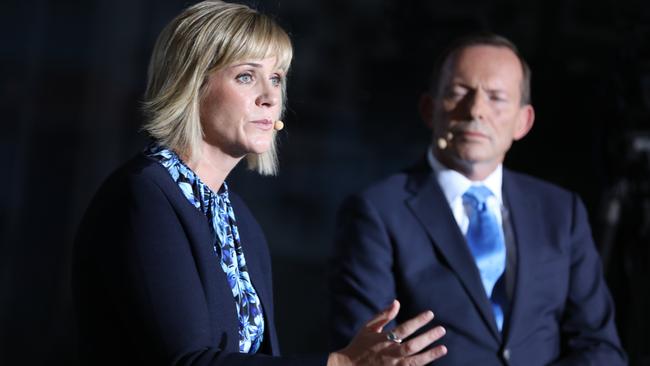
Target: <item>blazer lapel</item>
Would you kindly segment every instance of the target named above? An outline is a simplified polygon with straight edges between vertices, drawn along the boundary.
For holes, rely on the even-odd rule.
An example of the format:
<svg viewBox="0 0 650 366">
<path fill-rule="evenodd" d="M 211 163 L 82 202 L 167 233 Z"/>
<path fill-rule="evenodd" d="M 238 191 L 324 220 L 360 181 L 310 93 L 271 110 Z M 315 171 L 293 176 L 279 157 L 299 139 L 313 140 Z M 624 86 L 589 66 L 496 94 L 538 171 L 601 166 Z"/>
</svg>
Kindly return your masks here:
<svg viewBox="0 0 650 366">
<path fill-rule="evenodd" d="M 429 235 L 434 245 L 447 262 L 449 266 L 457 276 L 497 340 L 501 337 L 496 325 L 489 301 L 485 293 L 475 261 L 457 224 L 447 201 L 428 165 L 425 170 L 420 169 L 412 175 L 407 188 L 415 194 L 407 200 L 407 204 L 412 212 L 422 224 Z"/>
<path fill-rule="evenodd" d="M 538 214 L 539 210 L 536 201 L 530 199 L 516 179 L 510 172 L 504 169 L 503 189 L 506 201 L 509 207 L 509 217 L 514 235 L 517 248 L 517 268 L 515 286 L 511 307 L 510 319 L 506 333 L 506 346 L 512 339 L 517 339 L 526 326 L 527 322 L 523 310 L 530 306 L 529 286 L 533 282 L 531 276 L 535 253 L 534 244 L 540 236 L 539 232 L 541 219 Z"/>
<path fill-rule="evenodd" d="M 179 213 L 178 217 L 187 233 L 208 306 L 210 317 L 210 327 L 215 341 L 222 335 L 215 333 L 216 329 L 228 329 L 230 334 L 238 334 L 237 309 L 232 297 L 232 291 L 212 246 L 214 238 L 205 215 L 194 207 L 183 194 L 175 182 L 163 166 L 146 157 L 153 168 L 155 176 L 172 204 Z M 235 342 L 230 343 L 233 347 L 239 345 Z"/>
<path fill-rule="evenodd" d="M 262 253 L 257 247 L 257 242 L 262 239 L 257 238 L 248 231 L 246 225 L 242 225 L 238 223 L 240 233 L 241 243 L 246 261 L 247 267 L 251 281 L 256 291 L 265 310 L 265 317 L 269 317 L 272 310 L 272 290 L 269 283 L 270 279 L 270 273 L 264 273 L 260 262 Z"/>
<path fill-rule="evenodd" d="M 279 346 L 275 331 L 271 273 L 269 268 L 267 273 L 263 268 L 265 267 L 262 262 L 268 257 L 268 251 L 263 234 L 257 230 L 253 230 L 251 224 L 247 221 L 252 218 L 247 211 L 244 216 L 244 208 L 239 206 L 239 202 L 231 198 L 231 202 L 237 216 L 237 222 L 242 249 L 245 258 L 249 276 L 262 305 L 264 310 L 265 323 L 266 327 L 265 336 L 269 336 L 270 346 L 270 353 L 274 355 L 279 355 Z"/>
</svg>

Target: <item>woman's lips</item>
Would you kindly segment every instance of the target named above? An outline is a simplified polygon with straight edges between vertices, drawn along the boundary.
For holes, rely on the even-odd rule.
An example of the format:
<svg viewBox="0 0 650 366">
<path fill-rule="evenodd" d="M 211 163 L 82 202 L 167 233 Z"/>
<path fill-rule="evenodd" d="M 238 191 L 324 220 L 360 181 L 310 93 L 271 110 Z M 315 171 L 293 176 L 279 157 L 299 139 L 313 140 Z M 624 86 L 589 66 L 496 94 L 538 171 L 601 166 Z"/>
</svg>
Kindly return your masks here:
<svg viewBox="0 0 650 366">
<path fill-rule="evenodd" d="M 263 119 L 259 120 L 252 121 L 253 125 L 254 124 L 259 128 L 263 130 L 269 130 L 273 128 L 273 121 L 272 121 L 268 119 Z"/>
</svg>

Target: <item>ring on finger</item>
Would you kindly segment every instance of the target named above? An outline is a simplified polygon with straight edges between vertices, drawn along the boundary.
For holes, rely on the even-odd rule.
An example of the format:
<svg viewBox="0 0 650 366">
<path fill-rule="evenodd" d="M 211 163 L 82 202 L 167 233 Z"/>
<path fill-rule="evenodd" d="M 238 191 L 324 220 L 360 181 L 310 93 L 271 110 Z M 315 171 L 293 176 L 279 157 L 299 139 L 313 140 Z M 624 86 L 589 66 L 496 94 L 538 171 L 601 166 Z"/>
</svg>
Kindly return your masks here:
<svg viewBox="0 0 650 366">
<path fill-rule="evenodd" d="M 396 343 L 402 343 L 402 339 L 398 337 L 395 333 L 391 331 L 392 332 L 388 332 L 386 335 L 387 340 Z"/>
</svg>

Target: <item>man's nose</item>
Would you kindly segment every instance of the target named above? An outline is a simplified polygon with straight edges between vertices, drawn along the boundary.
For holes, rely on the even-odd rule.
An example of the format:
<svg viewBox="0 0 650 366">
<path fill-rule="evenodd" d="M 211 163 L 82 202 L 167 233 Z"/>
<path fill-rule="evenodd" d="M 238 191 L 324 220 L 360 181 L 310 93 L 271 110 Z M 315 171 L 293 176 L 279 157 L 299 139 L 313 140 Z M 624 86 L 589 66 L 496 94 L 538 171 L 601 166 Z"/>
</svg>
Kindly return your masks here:
<svg viewBox="0 0 650 366">
<path fill-rule="evenodd" d="M 475 91 L 475 92 L 468 94 L 468 97 L 466 101 L 466 110 L 471 118 L 471 119 L 476 120 L 483 120 L 485 117 L 487 105 L 486 104 L 486 96 L 479 90 Z"/>
</svg>

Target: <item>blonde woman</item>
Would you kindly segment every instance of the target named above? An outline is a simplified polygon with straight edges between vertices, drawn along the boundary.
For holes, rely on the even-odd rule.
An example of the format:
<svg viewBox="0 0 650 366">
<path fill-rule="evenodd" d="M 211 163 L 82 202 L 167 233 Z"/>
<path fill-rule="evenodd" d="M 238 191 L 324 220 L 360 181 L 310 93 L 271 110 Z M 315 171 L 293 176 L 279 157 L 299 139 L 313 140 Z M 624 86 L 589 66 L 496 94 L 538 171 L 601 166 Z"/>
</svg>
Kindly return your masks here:
<svg viewBox="0 0 650 366">
<path fill-rule="evenodd" d="M 324 355 L 309 357 L 280 357 L 275 330 L 270 260 L 263 232 L 241 199 L 229 189 L 225 179 L 243 157 L 251 169 L 266 175 L 277 172 L 277 158 L 274 141 L 283 109 L 287 70 L 293 55 L 288 36 L 273 20 L 245 6 L 209 0 L 187 8 L 163 30 L 153 50 L 144 107 L 147 119 L 144 127 L 154 142 L 110 177 L 99 190 L 84 217 L 76 240 L 73 276 L 83 365 L 379 365 L 388 364 L 424 365 L 446 353 L 444 346 L 427 348 L 445 333 L 438 327 L 406 339 L 432 319 L 432 312 L 425 312 L 386 333 L 382 327 L 396 317 L 400 305 L 396 302 L 369 322 L 346 348 Z"/>
</svg>

